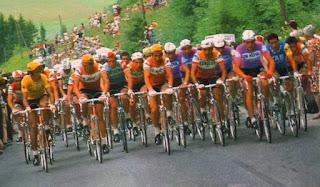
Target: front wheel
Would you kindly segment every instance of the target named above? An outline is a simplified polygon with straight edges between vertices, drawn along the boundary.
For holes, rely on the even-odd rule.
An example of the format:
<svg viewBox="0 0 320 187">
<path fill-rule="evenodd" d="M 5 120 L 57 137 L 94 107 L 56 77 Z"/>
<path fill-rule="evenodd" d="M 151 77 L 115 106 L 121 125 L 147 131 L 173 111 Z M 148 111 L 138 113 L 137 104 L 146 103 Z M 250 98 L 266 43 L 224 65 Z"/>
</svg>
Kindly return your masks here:
<svg viewBox="0 0 320 187">
<path fill-rule="evenodd" d="M 256 118 L 258 119 L 256 123 L 257 123 L 257 127 L 255 129 L 256 134 L 259 140 L 262 140 L 263 127 L 263 123 L 261 118 L 259 117 L 260 118 Z"/>
<path fill-rule="evenodd" d="M 179 129 L 180 131 L 180 141 L 183 147 L 186 148 L 186 140 L 185 129 L 184 128 L 189 128 L 187 126 L 185 127 L 182 125 L 182 127 L 181 125 Z"/>
<path fill-rule="evenodd" d="M 301 89 L 303 88 L 299 89 L 299 103 L 298 101 L 299 105 L 299 125 L 300 123 L 302 127 L 303 127 L 306 132 L 307 130 L 307 121 L 306 106 L 306 102 L 303 90 Z M 300 125 L 299 126 L 300 128 Z"/>
<path fill-rule="evenodd" d="M 216 127 L 215 129 L 218 135 L 219 139 L 220 142 L 222 146 L 225 146 L 225 141 L 224 134 L 221 127 Z"/>
</svg>

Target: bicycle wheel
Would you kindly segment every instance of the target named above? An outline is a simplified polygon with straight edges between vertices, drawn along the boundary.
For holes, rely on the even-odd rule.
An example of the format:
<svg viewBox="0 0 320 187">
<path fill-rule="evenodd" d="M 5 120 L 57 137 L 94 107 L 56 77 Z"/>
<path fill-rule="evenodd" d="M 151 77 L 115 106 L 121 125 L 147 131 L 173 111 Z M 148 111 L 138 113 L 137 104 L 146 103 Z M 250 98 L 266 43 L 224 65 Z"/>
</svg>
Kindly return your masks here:
<svg viewBox="0 0 320 187">
<path fill-rule="evenodd" d="M 270 123 L 268 117 L 268 110 L 266 105 L 264 96 L 261 96 L 260 101 L 260 103 L 262 118 L 264 130 L 267 140 L 268 143 L 271 143 L 271 138 Z"/>
<path fill-rule="evenodd" d="M 65 144 L 65 147 L 68 147 L 68 143 L 67 130 L 65 124 L 64 127 L 63 132 L 64 130 L 63 135 L 63 140 Z"/>
<path fill-rule="evenodd" d="M 221 127 L 216 127 L 215 129 L 218 135 L 219 139 L 220 142 L 222 146 L 225 146 L 225 141 L 224 134 Z"/>
<path fill-rule="evenodd" d="M 238 110 L 234 102 L 232 102 L 231 107 L 232 105 L 231 110 L 232 108 L 231 113 L 232 116 L 230 121 L 229 119 L 230 124 L 229 125 L 229 131 L 234 141 L 235 140 L 236 140 L 237 133 L 237 129 L 236 129 L 238 125 L 238 121 L 237 116 Z"/>
<path fill-rule="evenodd" d="M 96 148 L 98 160 L 101 164 L 102 162 L 102 142 L 100 136 L 99 139 L 98 138 Z"/>
<path fill-rule="evenodd" d="M 145 145 L 146 148 L 148 146 L 147 141 L 147 130 L 145 124 L 143 125 L 142 126 L 140 130 L 141 136 L 142 144 Z"/>
<path fill-rule="evenodd" d="M 120 113 L 119 116 L 120 123 L 121 129 L 121 136 L 124 152 L 125 150 L 127 154 L 128 152 L 127 140 L 126 136 L 125 123 L 125 122 L 124 118 L 123 113 Z"/>
<path fill-rule="evenodd" d="M 209 129 L 209 131 L 211 138 L 214 144 L 215 142 L 216 144 L 216 135 L 215 126 L 216 125 L 212 124 Z"/>
<path fill-rule="evenodd" d="M 169 156 L 170 154 L 170 142 L 169 138 L 170 140 L 167 128 L 165 131 L 164 129 L 164 133 L 163 137 L 164 135 L 163 139 L 163 143 L 165 151 L 166 152 L 167 152 Z"/>
<path fill-rule="evenodd" d="M 256 120 L 257 118 L 257 126 L 255 130 L 257 136 L 259 140 L 262 140 L 263 128 L 263 123 L 261 117 L 257 117 Z"/>
<path fill-rule="evenodd" d="M 91 141 L 89 140 L 87 140 L 87 148 L 90 156 L 93 156 L 91 146 Z"/>
<path fill-rule="evenodd" d="M 306 101 L 304 92 L 302 88 L 299 88 L 299 96 L 298 100 L 299 106 L 298 104 L 299 110 L 299 127 L 302 126 L 306 132 L 307 130 L 307 120 L 306 105 Z"/>
<path fill-rule="evenodd" d="M 48 148 L 49 156 L 50 164 L 53 165 L 54 163 L 54 154 L 53 147 L 52 143 L 49 143 L 49 150 Z"/>
<path fill-rule="evenodd" d="M 205 139 L 205 131 L 201 118 L 200 112 L 197 107 L 196 109 L 196 104 L 194 102 L 196 101 L 193 101 L 192 103 L 193 115 L 195 116 L 193 116 L 195 123 L 197 131 L 200 137 L 204 142 Z"/>
<path fill-rule="evenodd" d="M 28 154 L 28 144 L 27 135 L 26 128 L 24 124 L 22 124 L 23 126 L 23 134 L 22 132 L 23 136 L 23 140 L 24 150 L 25 159 L 27 164 L 29 163 L 29 158 L 30 156 Z"/>
<path fill-rule="evenodd" d="M 183 128 L 185 128 L 182 124 L 179 129 L 180 133 L 180 141 L 183 147 L 186 148 L 186 140 L 185 129 Z M 188 128 L 187 126 L 186 128 Z"/>
<path fill-rule="evenodd" d="M 190 125 L 190 132 L 191 130 L 190 135 L 190 136 L 193 140 L 195 137 L 196 131 L 196 127 L 193 116 L 193 112 L 192 105 L 188 105 L 186 106 L 190 106 L 188 110 L 187 109 L 187 113 L 188 125 Z"/>
<path fill-rule="evenodd" d="M 295 115 L 290 115 L 288 120 L 290 128 L 294 136 L 297 137 L 298 135 L 298 133 L 297 120 Z"/>
</svg>

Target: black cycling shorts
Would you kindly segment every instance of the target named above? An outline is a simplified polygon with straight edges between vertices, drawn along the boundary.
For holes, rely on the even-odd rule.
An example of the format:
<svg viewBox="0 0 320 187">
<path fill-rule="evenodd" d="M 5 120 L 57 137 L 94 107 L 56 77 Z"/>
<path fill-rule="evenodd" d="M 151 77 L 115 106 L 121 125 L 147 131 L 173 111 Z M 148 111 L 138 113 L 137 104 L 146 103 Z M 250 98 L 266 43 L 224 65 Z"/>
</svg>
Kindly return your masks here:
<svg viewBox="0 0 320 187">
<path fill-rule="evenodd" d="M 257 75 L 258 75 L 262 72 L 264 71 L 264 67 L 262 66 L 259 67 L 250 69 L 242 68 L 241 69 L 242 72 L 246 75 L 252 76 L 253 77 L 257 77 Z"/>
<path fill-rule="evenodd" d="M 97 98 L 101 96 L 102 95 L 102 91 L 98 90 L 83 89 L 81 89 L 80 92 L 82 94 L 86 94 L 88 98 L 88 99 Z"/>
<path fill-rule="evenodd" d="M 36 99 L 28 100 L 27 99 L 28 104 L 32 110 L 33 109 L 38 108 L 40 105 L 40 101 L 44 96 L 48 96 L 45 94 L 40 97 Z"/>
<path fill-rule="evenodd" d="M 215 84 L 216 82 L 219 78 L 220 77 L 213 77 L 211 78 L 197 78 L 199 84 L 210 85 L 211 84 Z"/>
<path fill-rule="evenodd" d="M 144 82 L 140 82 L 142 83 L 134 84 L 132 87 L 133 92 L 139 92 L 140 90 L 145 84 Z"/>
<path fill-rule="evenodd" d="M 305 67 L 305 62 L 303 62 L 298 64 L 297 65 L 297 71 L 299 71 L 303 68 Z M 292 66 L 288 66 L 288 71 L 291 73 L 293 73 L 293 70 Z"/>
</svg>

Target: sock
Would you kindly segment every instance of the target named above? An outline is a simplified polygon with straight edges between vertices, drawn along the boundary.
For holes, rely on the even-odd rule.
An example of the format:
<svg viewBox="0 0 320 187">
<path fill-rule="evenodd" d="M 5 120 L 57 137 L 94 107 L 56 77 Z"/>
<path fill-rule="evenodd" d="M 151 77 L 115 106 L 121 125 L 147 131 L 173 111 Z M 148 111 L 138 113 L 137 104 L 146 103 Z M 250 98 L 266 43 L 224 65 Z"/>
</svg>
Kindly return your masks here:
<svg viewBox="0 0 320 187">
<path fill-rule="evenodd" d="M 131 118 L 130 117 L 129 113 L 125 112 L 124 115 L 125 113 L 125 119 Z"/>
<path fill-rule="evenodd" d="M 33 156 L 37 156 L 38 155 L 38 151 L 33 151 Z"/>
<path fill-rule="evenodd" d="M 138 122 L 133 122 L 133 127 L 138 127 Z"/>
<path fill-rule="evenodd" d="M 200 112 L 202 113 L 207 111 L 206 110 L 205 108 L 200 108 Z"/>
<path fill-rule="evenodd" d="M 160 128 L 158 127 L 154 127 L 155 135 L 155 136 L 159 134 L 160 134 Z"/>
<path fill-rule="evenodd" d="M 71 124 L 68 124 L 67 127 L 68 128 L 72 127 Z"/>
<path fill-rule="evenodd" d="M 250 117 L 249 111 L 247 109 L 246 112 L 246 118 Z"/>
<path fill-rule="evenodd" d="M 107 138 L 105 137 L 106 138 L 102 138 L 102 145 L 106 145 L 107 143 Z"/>
<path fill-rule="evenodd" d="M 18 130 L 18 137 L 22 137 L 22 134 L 21 130 Z"/>
<path fill-rule="evenodd" d="M 50 130 L 49 126 L 47 125 L 45 125 L 45 130 Z"/>
<path fill-rule="evenodd" d="M 167 117 L 171 116 L 172 118 L 172 110 L 168 110 L 166 111 Z"/>
<path fill-rule="evenodd" d="M 150 114 L 146 113 L 145 114 L 146 119 L 150 118 L 151 117 Z"/>
<path fill-rule="evenodd" d="M 119 134 L 119 130 L 117 129 L 118 128 L 114 129 L 114 135 L 117 134 Z"/>
<path fill-rule="evenodd" d="M 252 123 L 257 122 L 257 120 L 254 116 L 252 119 L 251 117 L 251 123 L 254 124 Z"/>
<path fill-rule="evenodd" d="M 88 119 L 87 118 L 83 118 L 83 122 L 84 126 L 88 126 Z"/>
</svg>

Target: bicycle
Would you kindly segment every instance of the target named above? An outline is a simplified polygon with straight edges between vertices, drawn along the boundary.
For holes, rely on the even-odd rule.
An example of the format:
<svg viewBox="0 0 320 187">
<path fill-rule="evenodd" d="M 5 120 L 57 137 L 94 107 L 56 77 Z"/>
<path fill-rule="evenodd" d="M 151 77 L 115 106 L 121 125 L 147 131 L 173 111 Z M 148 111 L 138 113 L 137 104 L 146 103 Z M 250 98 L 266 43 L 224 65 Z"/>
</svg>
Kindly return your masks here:
<svg viewBox="0 0 320 187">
<path fill-rule="evenodd" d="M 43 115 L 41 111 L 47 110 L 51 110 L 50 109 L 49 107 L 40 107 L 38 108 L 33 109 L 30 111 L 36 111 L 39 117 L 39 121 L 37 125 L 38 127 L 38 136 L 39 146 L 38 150 L 40 153 L 42 167 L 47 173 L 48 171 L 48 162 L 47 160 L 49 156 L 49 161 L 52 166 L 54 162 L 54 157 L 53 148 L 52 137 L 50 142 L 49 138 L 44 127 L 43 120 Z"/>
<path fill-rule="evenodd" d="M 216 143 L 216 133 L 218 134 L 219 140 L 222 146 L 225 146 L 225 141 L 223 129 L 224 125 L 224 123 L 221 119 L 221 117 L 219 113 L 217 101 L 214 96 L 213 93 L 213 88 L 219 86 L 216 84 L 208 84 L 210 85 L 205 85 L 205 88 L 208 90 L 210 97 L 208 97 L 207 111 L 212 111 L 210 112 L 214 114 L 214 118 L 213 120 L 212 115 L 208 115 L 208 123 L 206 123 L 206 126 L 208 126 L 210 135 L 213 142 Z"/>
<path fill-rule="evenodd" d="M 201 115 L 199 105 L 197 100 L 193 97 L 192 93 L 192 89 L 194 86 L 193 84 L 189 84 L 188 87 L 186 97 L 186 102 L 188 110 L 187 109 L 188 120 L 188 124 L 190 124 L 191 128 L 190 127 L 191 131 L 190 137 L 191 135 L 192 139 L 195 139 L 195 134 L 198 133 L 201 140 L 205 141 L 205 130 L 203 124 L 204 121 L 203 120 L 201 117 Z"/>
<path fill-rule="evenodd" d="M 90 137 L 87 141 L 87 145 L 90 156 L 92 156 L 92 150 L 93 152 L 94 156 L 101 164 L 102 162 L 102 138 L 101 138 L 99 126 L 98 121 L 98 116 L 96 115 L 95 102 L 99 101 L 99 99 L 98 98 L 94 98 L 92 99 L 88 99 L 87 102 L 91 108 L 90 117 L 91 115 L 91 124 Z"/>
<path fill-rule="evenodd" d="M 123 106 L 122 108 L 121 96 L 123 95 L 127 95 L 127 93 L 119 93 L 112 95 L 116 97 L 117 97 L 118 109 L 118 117 L 120 125 L 120 133 L 123 146 L 124 151 L 127 153 L 128 153 L 128 149 L 126 133 L 126 128 L 128 128 L 125 121 L 124 110 Z M 130 135 L 130 132 L 129 133 Z"/>
<path fill-rule="evenodd" d="M 304 131 L 307 131 L 307 103 L 305 93 L 301 84 L 301 76 L 303 76 L 304 75 L 300 74 L 299 75 L 296 79 L 298 83 L 297 87 L 295 91 L 296 95 L 297 108 L 297 112 L 298 120 L 297 118 L 298 123 L 298 127 L 299 129 L 301 125 L 304 129 Z"/>
<path fill-rule="evenodd" d="M 110 118 L 110 112 L 109 97 L 107 97 L 107 99 L 105 103 L 103 111 L 106 129 L 107 134 L 106 132 L 108 146 L 112 149 L 113 149 L 112 131 L 112 126 Z"/>
<path fill-rule="evenodd" d="M 31 142 L 29 125 L 27 121 L 28 117 L 28 112 L 24 111 L 20 111 L 16 114 L 21 116 L 22 121 L 20 125 L 22 128 L 22 141 L 24 148 L 24 154 L 27 165 L 28 164 L 30 160 L 31 150 Z"/>
<path fill-rule="evenodd" d="M 134 92 L 134 95 L 137 95 L 138 99 L 137 105 L 137 109 L 139 110 L 140 130 L 142 144 L 146 147 L 148 146 L 147 139 L 147 128 L 145 116 L 146 111 L 145 110 L 145 106 L 144 95 L 148 93 L 146 91 L 142 91 L 140 92 Z"/>
<path fill-rule="evenodd" d="M 79 140 L 80 133 L 79 130 L 81 129 L 78 129 L 79 124 L 77 122 L 75 107 L 71 104 L 72 105 L 69 105 L 71 109 L 71 118 L 73 130 L 73 132 L 72 132 L 74 137 L 76 148 L 79 152 L 80 151 Z"/>
<path fill-rule="evenodd" d="M 170 131 L 172 131 L 171 135 L 172 135 L 173 138 L 173 132 L 175 132 L 175 137 L 178 145 L 181 145 L 181 143 L 183 147 L 186 148 L 186 138 L 184 126 L 182 118 L 181 104 L 179 100 L 179 93 L 178 95 L 179 90 L 182 91 L 180 87 L 174 87 L 172 88 L 174 92 L 172 96 L 173 98 L 173 102 L 172 104 L 173 108 L 173 112 L 175 120 L 175 126 L 173 126 L 171 125 Z"/>
<path fill-rule="evenodd" d="M 58 103 L 57 110 L 58 108 L 58 112 L 60 116 L 60 122 L 62 125 L 62 140 L 64 141 L 65 147 L 68 147 L 68 135 L 67 128 L 65 122 L 65 114 L 63 104 L 64 100 L 60 98 Z"/>
<path fill-rule="evenodd" d="M 226 119 L 226 127 L 228 131 L 228 137 L 232 137 L 234 141 L 235 139 L 236 141 L 237 131 L 237 126 L 239 126 L 239 108 L 237 104 L 236 99 L 232 98 L 232 97 L 228 88 L 229 84 L 227 84 L 231 81 L 236 81 L 233 79 L 226 79 L 226 84 L 223 84 L 225 92 L 225 97 L 224 101 L 227 107 L 227 110 L 224 110 L 224 115 L 227 116 Z"/>
<path fill-rule="evenodd" d="M 170 147 L 170 143 L 169 138 L 170 140 L 169 133 L 169 129 L 167 120 L 166 111 L 166 107 L 164 106 L 164 102 L 163 95 L 168 93 L 165 92 L 157 92 L 156 95 L 159 95 L 160 102 L 160 106 L 159 106 L 161 118 L 162 127 L 163 144 L 165 152 L 167 152 L 169 156 L 171 154 Z"/>
</svg>

